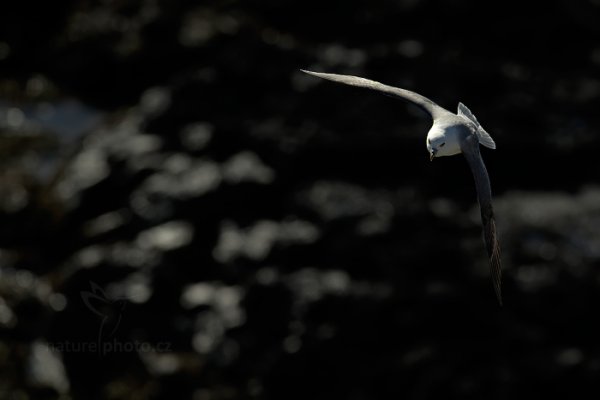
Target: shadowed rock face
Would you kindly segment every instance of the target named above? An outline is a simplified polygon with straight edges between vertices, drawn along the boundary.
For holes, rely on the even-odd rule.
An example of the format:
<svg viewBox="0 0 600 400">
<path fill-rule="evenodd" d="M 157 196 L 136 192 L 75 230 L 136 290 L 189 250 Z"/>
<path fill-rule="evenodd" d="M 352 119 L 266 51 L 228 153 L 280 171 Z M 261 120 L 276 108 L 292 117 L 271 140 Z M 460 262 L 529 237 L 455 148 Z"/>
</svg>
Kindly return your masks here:
<svg viewBox="0 0 600 400">
<path fill-rule="evenodd" d="M 168 2 L 51 3 L 13 2 L 0 15 L 0 346 L 1 393 L 51 400 L 65 394 L 77 399 L 181 398 L 185 399 L 496 398 L 597 393 L 600 239 L 600 170 L 594 165 L 600 148 L 598 106 L 600 96 L 598 6 L 563 1 L 530 11 L 521 3 L 405 1 L 382 4 L 254 1 L 214 2 L 198 5 Z M 399 101 L 303 76 L 298 68 L 357 75 L 418 91 L 451 110 L 464 101 L 497 143 L 497 151 L 481 150 L 492 180 L 505 272 L 505 307 L 497 308 L 480 235 L 479 212 L 468 166 L 459 156 L 429 162 L 425 144 L 428 120 Z M 94 292 L 94 313 L 82 298 Z"/>
</svg>

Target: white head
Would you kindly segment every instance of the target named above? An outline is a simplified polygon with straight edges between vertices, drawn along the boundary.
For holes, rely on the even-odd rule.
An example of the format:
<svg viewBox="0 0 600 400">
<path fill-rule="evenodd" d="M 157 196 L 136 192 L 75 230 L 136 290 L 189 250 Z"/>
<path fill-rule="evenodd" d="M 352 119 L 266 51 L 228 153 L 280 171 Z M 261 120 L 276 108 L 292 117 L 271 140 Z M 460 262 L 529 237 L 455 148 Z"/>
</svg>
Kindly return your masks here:
<svg viewBox="0 0 600 400">
<path fill-rule="evenodd" d="M 449 156 L 457 154 L 461 152 L 458 136 L 460 131 L 454 127 L 439 127 L 434 125 L 430 130 L 427 136 L 427 148 L 430 155 L 430 161 L 435 157 Z"/>
</svg>

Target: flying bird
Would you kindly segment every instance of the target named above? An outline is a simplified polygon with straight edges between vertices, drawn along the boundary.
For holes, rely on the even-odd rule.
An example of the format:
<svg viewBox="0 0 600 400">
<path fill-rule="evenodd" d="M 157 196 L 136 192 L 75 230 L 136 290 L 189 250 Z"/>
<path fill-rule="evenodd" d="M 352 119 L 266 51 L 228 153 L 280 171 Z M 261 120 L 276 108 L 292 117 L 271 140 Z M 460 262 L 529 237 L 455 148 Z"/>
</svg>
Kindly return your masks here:
<svg viewBox="0 0 600 400">
<path fill-rule="evenodd" d="M 445 109 L 423 96 L 411 91 L 386 85 L 378 82 L 355 76 L 313 72 L 300 70 L 305 73 L 328 80 L 348 85 L 372 90 L 413 103 L 429 114 L 433 120 L 433 124 L 428 133 L 426 143 L 431 161 L 436 157 L 449 156 L 462 153 L 467 161 L 473 174 L 481 213 L 485 245 L 489 258 L 492 282 L 498 302 L 502 306 L 501 283 L 501 268 L 500 249 L 493 210 L 490 180 L 484 163 L 480 153 L 479 144 L 492 149 L 496 148 L 495 143 L 489 134 L 484 130 L 470 110 L 462 103 L 458 103 L 458 110 L 456 114 Z"/>
</svg>

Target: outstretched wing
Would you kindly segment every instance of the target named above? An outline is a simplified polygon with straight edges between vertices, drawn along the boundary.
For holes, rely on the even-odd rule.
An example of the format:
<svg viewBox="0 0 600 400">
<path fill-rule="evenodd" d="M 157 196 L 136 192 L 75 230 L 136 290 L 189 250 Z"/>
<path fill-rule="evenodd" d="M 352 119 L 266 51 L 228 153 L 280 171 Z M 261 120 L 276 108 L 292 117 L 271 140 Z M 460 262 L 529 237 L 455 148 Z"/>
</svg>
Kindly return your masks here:
<svg viewBox="0 0 600 400">
<path fill-rule="evenodd" d="M 461 149 L 472 171 L 474 178 L 480 207 L 485 243 L 489 259 L 491 270 L 491 276 L 497 298 L 500 305 L 502 305 L 501 284 L 501 269 L 500 248 L 497 236 L 495 221 L 492 203 L 492 198 L 490 180 L 484 163 L 479 150 L 479 141 L 475 134 L 469 134 L 461 142 Z"/>
<path fill-rule="evenodd" d="M 423 96 L 411 91 L 386 85 L 378 82 L 355 76 L 334 74 L 313 72 L 305 70 L 300 70 L 305 73 L 328 80 L 352 86 L 364 88 L 380 92 L 387 95 L 405 100 L 413 103 L 428 113 L 434 119 L 451 112 L 441 107 L 429 99 Z"/>
</svg>

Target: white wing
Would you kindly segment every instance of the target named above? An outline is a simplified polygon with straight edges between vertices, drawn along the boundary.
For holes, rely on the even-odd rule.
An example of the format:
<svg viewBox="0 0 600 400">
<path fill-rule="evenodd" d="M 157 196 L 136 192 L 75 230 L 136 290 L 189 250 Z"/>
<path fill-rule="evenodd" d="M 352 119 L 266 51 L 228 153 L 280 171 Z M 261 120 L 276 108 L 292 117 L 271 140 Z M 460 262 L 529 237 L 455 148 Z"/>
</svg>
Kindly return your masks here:
<svg viewBox="0 0 600 400">
<path fill-rule="evenodd" d="M 429 99 L 423 96 L 411 91 L 386 85 L 375 81 L 355 76 L 334 74 L 313 72 L 304 70 L 302 72 L 324 79 L 352 86 L 364 88 L 380 92 L 387 95 L 409 101 L 413 103 L 431 115 L 432 118 L 435 119 L 446 114 L 453 114 L 441 107 Z"/>
</svg>

